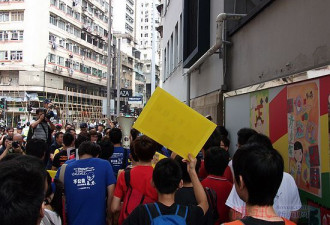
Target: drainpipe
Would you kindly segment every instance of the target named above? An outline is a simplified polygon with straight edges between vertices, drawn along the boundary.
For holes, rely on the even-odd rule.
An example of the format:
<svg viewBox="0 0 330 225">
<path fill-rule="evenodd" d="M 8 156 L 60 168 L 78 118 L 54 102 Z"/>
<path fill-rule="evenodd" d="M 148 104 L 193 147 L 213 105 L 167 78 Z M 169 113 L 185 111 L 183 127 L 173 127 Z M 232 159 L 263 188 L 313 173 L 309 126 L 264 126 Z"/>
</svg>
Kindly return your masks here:
<svg viewBox="0 0 330 225">
<path fill-rule="evenodd" d="M 202 64 L 221 47 L 223 42 L 222 37 L 222 32 L 223 22 L 226 20 L 238 20 L 247 15 L 245 14 L 232 14 L 222 13 L 217 16 L 216 23 L 217 23 L 216 40 L 216 41 L 214 45 L 197 61 L 190 67 L 186 73 L 187 75 L 187 94 L 186 103 L 189 107 L 190 105 L 190 87 L 191 73 L 199 69 Z"/>
</svg>

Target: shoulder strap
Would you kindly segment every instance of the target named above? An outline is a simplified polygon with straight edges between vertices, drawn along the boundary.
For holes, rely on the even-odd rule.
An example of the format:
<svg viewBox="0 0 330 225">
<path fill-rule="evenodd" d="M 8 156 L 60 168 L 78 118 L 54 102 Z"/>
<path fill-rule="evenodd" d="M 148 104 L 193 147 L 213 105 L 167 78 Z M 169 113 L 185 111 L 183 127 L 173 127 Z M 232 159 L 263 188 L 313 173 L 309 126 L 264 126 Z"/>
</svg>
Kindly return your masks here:
<svg viewBox="0 0 330 225">
<path fill-rule="evenodd" d="M 126 183 L 127 188 L 131 188 L 130 179 L 130 174 L 131 168 L 128 168 L 124 170 L 125 183 Z"/>
<path fill-rule="evenodd" d="M 188 212 L 188 207 L 186 206 L 178 205 L 177 208 L 176 215 L 177 215 L 184 218 L 186 220 Z"/>
<path fill-rule="evenodd" d="M 122 148 L 124 149 L 123 158 L 122 164 L 122 168 L 125 169 L 127 160 L 127 149 L 126 148 Z"/>
<path fill-rule="evenodd" d="M 150 220 L 150 222 L 155 218 L 162 215 L 160 212 L 159 208 L 157 204 L 158 203 L 153 203 L 149 204 L 146 204 L 144 205 L 148 213 Z"/>
<path fill-rule="evenodd" d="M 67 164 L 63 164 L 61 167 L 59 178 L 59 179 L 63 184 L 64 186 L 64 177 Z"/>
</svg>

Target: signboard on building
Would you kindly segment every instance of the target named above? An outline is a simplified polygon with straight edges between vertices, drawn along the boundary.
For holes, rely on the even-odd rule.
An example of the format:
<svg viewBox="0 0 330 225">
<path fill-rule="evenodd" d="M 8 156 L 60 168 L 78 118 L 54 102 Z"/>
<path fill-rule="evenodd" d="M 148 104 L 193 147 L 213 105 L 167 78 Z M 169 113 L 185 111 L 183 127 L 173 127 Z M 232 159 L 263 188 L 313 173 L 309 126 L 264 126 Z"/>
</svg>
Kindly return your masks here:
<svg viewBox="0 0 330 225">
<path fill-rule="evenodd" d="M 142 101 L 143 98 L 140 96 L 137 96 L 133 97 L 129 97 L 128 100 L 128 104 L 143 104 Z"/>
<path fill-rule="evenodd" d="M 124 89 L 124 88 L 120 90 L 120 97 L 132 97 L 132 89 Z M 113 88 L 114 96 L 117 97 L 117 91 L 118 90 L 114 89 Z"/>
</svg>

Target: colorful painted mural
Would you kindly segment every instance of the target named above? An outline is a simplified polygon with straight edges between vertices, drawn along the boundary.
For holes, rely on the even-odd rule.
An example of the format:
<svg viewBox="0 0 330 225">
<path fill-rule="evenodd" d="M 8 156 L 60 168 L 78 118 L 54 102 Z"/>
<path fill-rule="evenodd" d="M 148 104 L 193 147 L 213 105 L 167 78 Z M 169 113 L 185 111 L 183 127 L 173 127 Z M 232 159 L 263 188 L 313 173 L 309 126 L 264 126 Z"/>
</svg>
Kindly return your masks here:
<svg viewBox="0 0 330 225">
<path fill-rule="evenodd" d="M 288 124 L 288 137 L 289 171 L 296 181 L 299 188 L 315 195 L 321 196 L 321 177 L 320 160 L 319 127 L 319 94 L 318 81 L 313 81 L 311 82 L 303 83 L 289 86 L 287 92 L 287 102 Z"/>
<path fill-rule="evenodd" d="M 258 132 L 266 135 L 269 136 L 269 91 L 267 90 L 262 90 L 264 91 L 260 91 L 250 94 L 250 128 L 254 129 Z"/>
</svg>

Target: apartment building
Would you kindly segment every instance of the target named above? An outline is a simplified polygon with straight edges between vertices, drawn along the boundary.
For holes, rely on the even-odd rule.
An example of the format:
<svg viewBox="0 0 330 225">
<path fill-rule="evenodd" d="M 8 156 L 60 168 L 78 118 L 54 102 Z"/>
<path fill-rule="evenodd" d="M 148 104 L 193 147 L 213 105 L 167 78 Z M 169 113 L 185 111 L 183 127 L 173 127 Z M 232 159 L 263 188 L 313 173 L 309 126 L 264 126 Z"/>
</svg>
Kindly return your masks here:
<svg viewBox="0 0 330 225">
<path fill-rule="evenodd" d="M 61 108 L 61 119 L 79 122 L 88 118 L 98 119 L 102 117 L 102 102 L 106 97 L 108 46 L 109 0 L 0 0 L 0 97 L 6 98 L 8 108 L 4 114 L 9 124 L 14 125 L 18 122 L 28 120 L 27 104 L 31 104 L 33 109 L 37 108 L 45 97 L 50 99 Z"/>
</svg>

